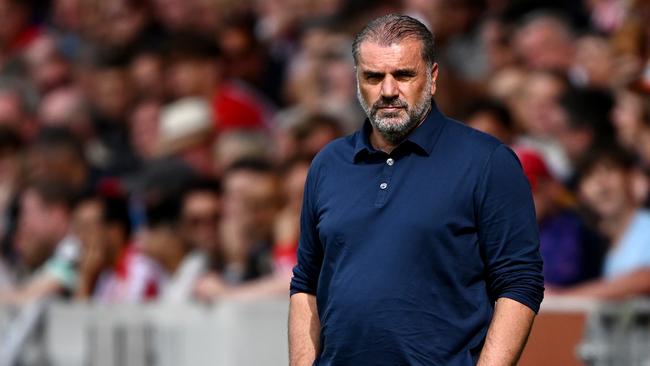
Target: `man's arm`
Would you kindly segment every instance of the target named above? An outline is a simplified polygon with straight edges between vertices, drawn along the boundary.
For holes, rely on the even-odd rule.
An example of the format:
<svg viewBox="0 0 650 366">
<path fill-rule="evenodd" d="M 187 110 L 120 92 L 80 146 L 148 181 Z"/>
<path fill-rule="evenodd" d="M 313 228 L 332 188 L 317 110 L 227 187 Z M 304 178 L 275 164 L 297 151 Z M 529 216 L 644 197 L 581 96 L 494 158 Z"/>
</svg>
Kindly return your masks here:
<svg viewBox="0 0 650 366">
<path fill-rule="evenodd" d="M 318 316 L 316 296 L 318 289 L 318 280 L 323 262 L 324 254 L 317 227 L 319 222 L 316 195 L 317 191 L 315 174 L 318 170 L 317 165 L 318 157 L 316 157 L 308 173 L 305 185 L 300 221 L 300 237 L 297 255 L 297 263 L 293 270 L 293 275 L 290 285 L 289 336 L 289 353 L 291 366 L 312 365 L 320 351 L 320 336 L 321 324 Z"/>
<path fill-rule="evenodd" d="M 493 318 L 487 334 L 486 340 L 477 365 L 480 366 L 515 365 L 519 359 L 524 348 L 534 320 L 535 314 L 529 307 L 508 298 L 502 297 L 497 300 Z"/>
<path fill-rule="evenodd" d="M 281 296 L 286 296 L 291 278 L 291 272 L 283 272 L 273 274 L 239 285 L 228 285 L 218 274 L 212 273 L 206 275 L 199 279 L 195 285 L 194 294 L 198 299 L 209 302 L 226 299 L 237 300 L 254 300 L 262 298 L 269 298 Z"/>
<path fill-rule="evenodd" d="M 544 287 L 537 226 L 533 201 L 529 185 L 518 161 L 513 152 L 502 144 L 492 154 L 484 169 L 483 180 L 476 191 L 477 199 L 481 253 L 486 265 L 486 282 L 491 299 L 497 299 L 493 317 L 479 361 L 479 365 L 515 365 L 524 347 L 535 315 L 543 299 Z"/>
<path fill-rule="evenodd" d="M 556 289 L 551 291 L 550 295 L 570 296 L 581 297 L 588 297 L 605 300 L 623 300 L 630 297 L 647 295 L 650 294 L 650 268 L 643 268 L 627 274 L 622 275 L 613 279 L 605 279 L 597 280 L 581 285 L 567 289 Z"/>
<path fill-rule="evenodd" d="M 290 366 L 311 366 L 316 358 L 319 351 L 320 343 L 320 323 L 317 310 L 316 297 L 313 295 L 305 293 L 295 293 L 290 300 L 289 323 L 289 350 Z"/>
<path fill-rule="evenodd" d="M 0 304 L 15 305 L 23 305 L 33 301 L 36 301 L 55 294 L 61 291 L 63 287 L 59 281 L 51 276 L 47 275 L 42 275 L 35 278 L 23 286 L 15 289 L 8 289 L 0 292 Z"/>
</svg>

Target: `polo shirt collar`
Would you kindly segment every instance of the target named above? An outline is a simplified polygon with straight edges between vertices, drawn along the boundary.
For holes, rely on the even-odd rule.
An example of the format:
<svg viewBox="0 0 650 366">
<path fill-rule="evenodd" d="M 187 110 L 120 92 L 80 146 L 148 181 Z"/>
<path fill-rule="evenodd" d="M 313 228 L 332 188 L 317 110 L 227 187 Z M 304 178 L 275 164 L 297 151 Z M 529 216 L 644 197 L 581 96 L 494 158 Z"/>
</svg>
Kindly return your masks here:
<svg viewBox="0 0 650 366">
<path fill-rule="evenodd" d="M 397 147 L 401 149 L 401 146 L 406 144 L 411 145 L 416 153 L 426 156 L 429 156 L 432 152 L 445 118 L 438 109 L 436 103 L 432 99 L 431 110 L 425 118 L 425 120 Z M 371 145 L 369 137 L 372 131 L 372 126 L 368 118 L 366 118 L 362 128 L 354 135 L 354 148 L 353 161 L 356 163 L 365 154 L 373 153 L 379 151 Z"/>
</svg>

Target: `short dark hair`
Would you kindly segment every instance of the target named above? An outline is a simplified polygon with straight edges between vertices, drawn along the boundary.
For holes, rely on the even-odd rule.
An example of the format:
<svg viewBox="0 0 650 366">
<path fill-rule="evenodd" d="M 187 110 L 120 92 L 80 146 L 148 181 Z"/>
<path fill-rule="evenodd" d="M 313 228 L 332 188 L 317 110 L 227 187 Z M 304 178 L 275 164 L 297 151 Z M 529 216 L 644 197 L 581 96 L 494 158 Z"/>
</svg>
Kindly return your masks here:
<svg viewBox="0 0 650 366">
<path fill-rule="evenodd" d="M 232 174 L 234 172 L 246 171 L 255 173 L 260 174 L 268 174 L 270 175 L 275 174 L 276 171 L 274 165 L 269 161 L 265 159 L 255 158 L 244 158 L 234 162 L 228 167 L 224 173 L 225 176 Z"/>
<path fill-rule="evenodd" d="M 60 182 L 48 181 L 40 181 L 31 183 L 27 186 L 25 191 L 33 191 L 46 206 L 58 206 L 63 208 L 69 212 L 74 208 L 80 198 L 79 196 L 70 186 Z"/>
<path fill-rule="evenodd" d="M 422 45 L 422 57 L 429 68 L 434 62 L 434 37 L 430 30 L 421 22 L 409 16 L 396 14 L 389 14 L 373 20 L 365 26 L 361 32 L 357 34 L 353 42 L 352 49 L 352 54 L 356 65 L 358 64 L 359 50 L 361 43 L 368 41 L 378 42 L 381 45 L 389 45 L 400 42 L 409 38 L 421 41 Z"/>
<path fill-rule="evenodd" d="M 202 35 L 189 32 L 182 32 L 174 35 L 167 44 L 165 51 L 167 62 L 172 63 L 180 61 L 195 60 L 210 61 L 217 62 L 222 56 L 221 50 L 215 41 Z"/>
<path fill-rule="evenodd" d="M 41 129 L 32 145 L 36 148 L 55 149 L 59 149 L 67 151 L 84 163 L 86 163 L 85 155 L 83 145 L 70 129 L 63 127 L 46 127 Z"/>
<path fill-rule="evenodd" d="M 330 128 L 337 136 L 342 136 L 342 122 L 336 117 L 332 115 L 317 113 L 319 114 L 310 115 L 293 128 L 292 132 L 298 140 L 303 140 L 320 127 Z"/>
<path fill-rule="evenodd" d="M 611 94 L 606 90 L 591 88 L 578 89 L 574 88 L 570 88 L 561 95 L 558 100 L 559 104 L 567 113 L 569 117 L 568 120 L 569 127 L 575 129 L 585 128 L 606 133 L 610 136 L 614 133 L 610 122 L 609 116 L 614 104 Z"/>
<path fill-rule="evenodd" d="M 466 121 L 478 114 L 482 113 L 486 113 L 495 118 L 498 124 L 508 131 L 514 131 L 514 124 L 512 120 L 512 116 L 507 106 L 498 100 L 490 99 L 477 99 L 466 106 L 463 115 L 463 119 Z"/>
<path fill-rule="evenodd" d="M 145 210 L 147 226 L 150 228 L 167 227 L 174 227 L 179 222 L 181 209 L 181 199 L 179 195 L 175 194 L 168 194 L 157 192 L 151 192 L 145 199 Z"/>
<path fill-rule="evenodd" d="M 103 221 L 107 224 L 117 225 L 121 227 L 127 239 L 131 234 L 132 227 L 129 202 L 127 198 L 122 196 L 100 196 L 103 208 Z"/>
<path fill-rule="evenodd" d="M 213 194 L 217 196 L 220 196 L 222 192 L 222 189 L 220 181 L 216 179 L 203 177 L 197 177 L 187 184 L 182 193 L 183 199 L 187 198 L 188 195 L 199 192 L 208 192 Z"/>
<path fill-rule="evenodd" d="M 603 164 L 625 171 L 630 171 L 635 167 L 637 160 L 635 156 L 618 145 L 610 145 L 596 147 L 587 152 L 578 163 L 576 171 L 576 182 L 579 183 L 592 173 L 598 165 Z"/>
</svg>

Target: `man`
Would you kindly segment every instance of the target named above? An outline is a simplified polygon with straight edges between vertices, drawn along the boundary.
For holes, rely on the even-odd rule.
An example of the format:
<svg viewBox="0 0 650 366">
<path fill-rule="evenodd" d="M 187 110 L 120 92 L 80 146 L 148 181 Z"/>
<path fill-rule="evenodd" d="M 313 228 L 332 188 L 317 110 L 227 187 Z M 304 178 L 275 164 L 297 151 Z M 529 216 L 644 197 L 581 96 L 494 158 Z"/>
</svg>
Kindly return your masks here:
<svg viewBox="0 0 650 366">
<path fill-rule="evenodd" d="M 73 213 L 72 223 L 73 231 L 78 237 L 81 243 L 78 270 L 79 274 L 74 296 L 78 300 L 112 304 L 117 303 L 137 303 L 154 298 L 158 289 L 159 274 L 155 263 L 143 255 L 136 246 L 130 243 L 131 229 L 128 200 L 120 194 L 101 191 L 80 201 Z"/>
<path fill-rule="evenodd" d="M 183 234 L 181 226 L 182 196 L 183 192 L 173 192 L 151 191 L 146 202 L 146 213 L 147 225 L 141 235 L 141 248 L 143 253 L 159 264 L 161 274 L 160 289 L 158 300 L 164 303 L 175 304 L 182 304 L 191 300 L 194 284 L 205 271 L 207 266 L 207 259 L 200 253 L 194 252 L 191 243 Z"/>
<path fill-rule="evenodd" d="M 353 46 L 359 101 L 369 117 L 361 131 L 331 143 L 314 159 L 307 178 L 303 204 L 298 259 L 291 285 L 291 306 L 289 318 L 290 357 L 292 365 L 470 365 L 513 365 L 518 359 L 543 296 L 542 266 L 530 189 L 513 152 L 495 139 L 442 116 L 431 99 L 436 90 L 437 64 L 433 62 L 433 37 L 423 24 L 407 16 L 389 15 L 372 21 L 356 38 Z"/>
<path fill-rule="evenodd" d="M 40 182 L 30 185 L 22 194 L 20 200 L 20 213 L 14 245 L 24 268 L 28 274 L 16 287 L 0 291 L 0 303 L 19 305 L 40 300 L 49 296 L 63 294 L 71 294 L 77 282 L 77 272 L 76 268 L 78 252 L 78 240 L 69 230 L 72 209 L 75 199 L 75 194 L 65 185 L 53 182 Z"/>
<path fill-rule="evenodd" d="M 191 183 L 184 193 L 181 200 L 180 231 L 193 248 L 205 254 L 214 264 L 222 260 L 221 255 L 220 241 L 218 237 L 219 229 L 218 225 L 221 215 L 221 207 L 220 186 L 218 181 L 210 179 L 199 179 Z"/>
</svg>

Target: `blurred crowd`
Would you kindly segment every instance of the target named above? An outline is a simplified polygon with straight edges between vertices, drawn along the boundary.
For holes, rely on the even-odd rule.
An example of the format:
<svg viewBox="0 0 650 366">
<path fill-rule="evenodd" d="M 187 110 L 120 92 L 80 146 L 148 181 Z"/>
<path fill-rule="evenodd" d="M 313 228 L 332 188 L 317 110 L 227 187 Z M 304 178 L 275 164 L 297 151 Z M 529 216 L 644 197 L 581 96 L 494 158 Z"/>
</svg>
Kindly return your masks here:
<svg viewBox="0 0 650 366">
<path fill-rule="evenodd" d="M 548 294 L 619 298 L 650 293 L 650 4 L 643 0 L 520 1 L 498 0 L 236 0 L 0 0 L 0 304 L 20 305 L 56 296 L 76 301 L 112 303 L 215 301 L 228 298 L 247 299 L 286 295 L 297 250 L 303 185 L 311 160 L 325 144 L 360 127 L 365 116 L 358 104 L 350 40 L 371 19 L 393 11 L 421 19 L 434 31 L 440 74 L 435 102 L 444 113 L 497 137 L 515 150 L 530 181 L 537 212 Z"/>
</svg>

